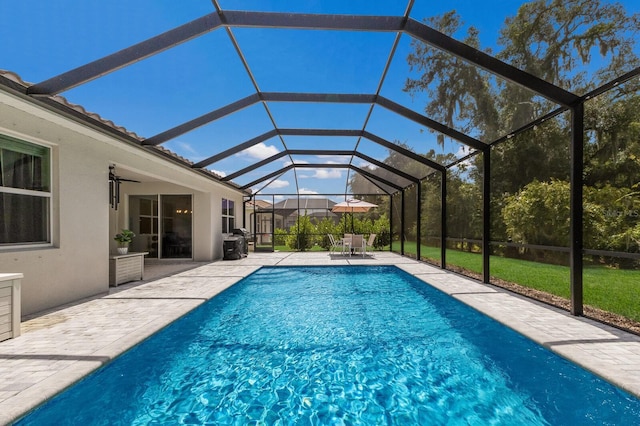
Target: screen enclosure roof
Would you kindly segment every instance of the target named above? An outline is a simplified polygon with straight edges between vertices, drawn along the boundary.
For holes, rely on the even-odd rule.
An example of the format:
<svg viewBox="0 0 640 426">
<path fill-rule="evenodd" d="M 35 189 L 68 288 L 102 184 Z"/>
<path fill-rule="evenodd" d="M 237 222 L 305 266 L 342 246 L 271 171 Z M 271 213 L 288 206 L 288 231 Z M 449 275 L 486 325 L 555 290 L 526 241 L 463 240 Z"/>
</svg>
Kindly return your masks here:
<svg viewBox="0 0 640 426">
<path fill-rule="evenodd" d="M 251 193 L 333 194 L 350 192 L 350 182 L 357 176 L 376 193 L 395 193 L 488 149 L 492 145 L 572 108 L 590 95 L 565 81 L 550 81 L 501 54 L 498 32 L 525 2 L 517 1 L 439 2 L 424 0 L 288 2 L 227 0 L 170 2 L 116 0 L 98 3 L 68 0 L 61 3 L 26 0 L 15 5 L 0 18 L 2 38 L 14 40 L 0 48 L 4 63 L 0 81 L 5 88 L 16 90 L 48 107 L 59 109 L 123 139 L 211 177 Z M 496 98 L 520 97 L 528 101 L 514 103 L 528 109 L 520 117 L 489 131 L 480 123 L 456 114 L 447 117 L 426 107 L 446 82 L 435 79 L 423 90 L 412 90 L 410 81 L 418 81 L 425 70 L 407 60 L 419 51 L 450 67 L 443 75 L 455 76 L 457 72 L 473 72 Z M 455 9 L 464 23 L 449 35 L 436 29 L 434 18 Z M 610 57 L 593 54 L 580 71 L 593 80 Z M 622 70 L 599 84 L 638 75 L 638 68 Z M 478 47 L 468 43 L 469 27 L 480 33 Z M 477 88 L 458 86 L 461 99 Z"/>
</svg>

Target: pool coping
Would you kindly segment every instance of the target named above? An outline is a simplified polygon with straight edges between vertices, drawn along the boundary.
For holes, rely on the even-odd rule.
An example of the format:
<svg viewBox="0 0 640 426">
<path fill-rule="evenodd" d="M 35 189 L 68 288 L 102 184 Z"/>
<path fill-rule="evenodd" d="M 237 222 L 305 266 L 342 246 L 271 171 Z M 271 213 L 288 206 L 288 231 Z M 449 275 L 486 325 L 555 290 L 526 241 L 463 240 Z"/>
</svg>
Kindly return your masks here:
<svg viewBox="0 0 640 426">
<path fill-rule="evenodd" d="M 547 348 L 635 395 L 640 397 L 640 337 L 586 318 L 572 316 L 567 312 L 490 285 L 486 285 L 451 272 L 389 252 L 379 252 L 367 257 L 334 255 L 319 253 L 252 253 L 242 260 L 212 262 L 177 274 L 141 284 L 132 283 L 111 290 L 109 294 L 55 310 L 22 323 L 22 336 L 0 342 L 0 378 L 0 424 L 9 424 L 159 330 L 263 266 L 276 265 L 292 266 L 323 265 L 393 265 L 526 336 Z"/>
</svg>

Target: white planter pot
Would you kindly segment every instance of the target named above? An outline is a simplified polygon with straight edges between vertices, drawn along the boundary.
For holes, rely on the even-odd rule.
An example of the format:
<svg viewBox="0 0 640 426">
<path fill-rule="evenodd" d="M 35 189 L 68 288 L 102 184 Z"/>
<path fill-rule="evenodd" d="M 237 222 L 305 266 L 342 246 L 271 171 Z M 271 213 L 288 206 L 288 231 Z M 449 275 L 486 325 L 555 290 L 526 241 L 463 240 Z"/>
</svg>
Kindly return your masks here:
<svg viewBox="0 0 640 426">
<path fill-rule="evenodd" d="M 123 255 L 128 253 L 128 247 L 124 246 L 126 247 L 118 247 L 117 250 L 118 254 Z"/>
</svg>

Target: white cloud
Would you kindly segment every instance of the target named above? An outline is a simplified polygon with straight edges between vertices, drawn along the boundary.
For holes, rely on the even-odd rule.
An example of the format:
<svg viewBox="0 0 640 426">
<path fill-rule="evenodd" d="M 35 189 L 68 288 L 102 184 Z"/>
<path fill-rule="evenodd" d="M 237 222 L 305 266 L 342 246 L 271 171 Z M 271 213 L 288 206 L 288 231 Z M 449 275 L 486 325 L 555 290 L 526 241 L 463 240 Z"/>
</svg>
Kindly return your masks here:
<svg viewBox="0 0 640 426">
<path fill-rule="evenodd" d="M 243 157 L 242 156 L 260 160 L 265 159 L 278 153 L 280 151 L 273 145 L 267 145 L 262 142 L 250 147 L 235 155 Z"/>
<path fill-rule="evenodd" d="M 270 188 L 281 188 L 288 187 L 290 184 L 290 182 L 282 180 L 276 179 L 267 186 Z"/>
<path fill-rule="evenodd" d="M 350 156 L 332 156 L 318 155 L 317 158 L 320 159 L 330 159 L 323 162 L 326 164 L 344 164 L 350 162 L 352 157 Z"/>
<path fill-rule="evenodd" d="M 303 179 L 335 179 L 342 178 L 342 169 L 318 169 L 313 171 L 313 175 L 304 175 L 300 173 L 298 174 L 298 178 Z"/>
<path fill-rule="evenodd" d="M 316 191 L 315 191 L 308 189 L 304 188 L 300 188 L 299 190 L 299 194 L 311 195 L 316 194 L 320 194 Z M 311 196 L 310 198 L 312 198 Z"/>
<path fill-rule="evenodd" d="M 317 169 L 312 177 L 312 178 L 319 179 L 331 179 L 342 178 L 342 170 L 340 169 Z"/>
<path fill-rule="evenodd" d="M 220 171 L 212 169 L 210 169 L 210 171 L 222 177 L 225 177 L 227 175 L 224 171 Z"/>
</svg>

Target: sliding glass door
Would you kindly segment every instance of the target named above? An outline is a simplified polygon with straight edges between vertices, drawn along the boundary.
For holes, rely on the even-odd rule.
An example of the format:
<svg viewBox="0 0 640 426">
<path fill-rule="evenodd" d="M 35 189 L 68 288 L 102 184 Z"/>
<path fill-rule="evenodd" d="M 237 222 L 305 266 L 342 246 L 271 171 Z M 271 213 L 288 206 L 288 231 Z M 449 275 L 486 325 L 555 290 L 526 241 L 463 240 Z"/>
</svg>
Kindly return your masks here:
<svg viewBox="0 0 640 426">
<path fill-rule="evenodd" d="M 136 235 L 131 246 L 131 250 L 137 252 L 149 252 L 148 258 L 192 258 L 192 195 L 131 195 L 129 199 L 129 218 L 130 228 Z"/>
<path fill-rule="evenodd" d="M 159 232 L 158 195 L 137 195 L 129 197 L 129 228 L 136 234 L 130 246 L 130 251 L 137 252 L 150 252 L 146 257 L 153 258 L 159 258 L 159 252 L 158 240 Z"/>
<path fill-rule="evenodd" d="M 192 258 L 192 208 L 191 195 L 161 195 L 162 214 L 161 223 L 162 239 L 161 252 L 163 258 Z"/>
</svg>

